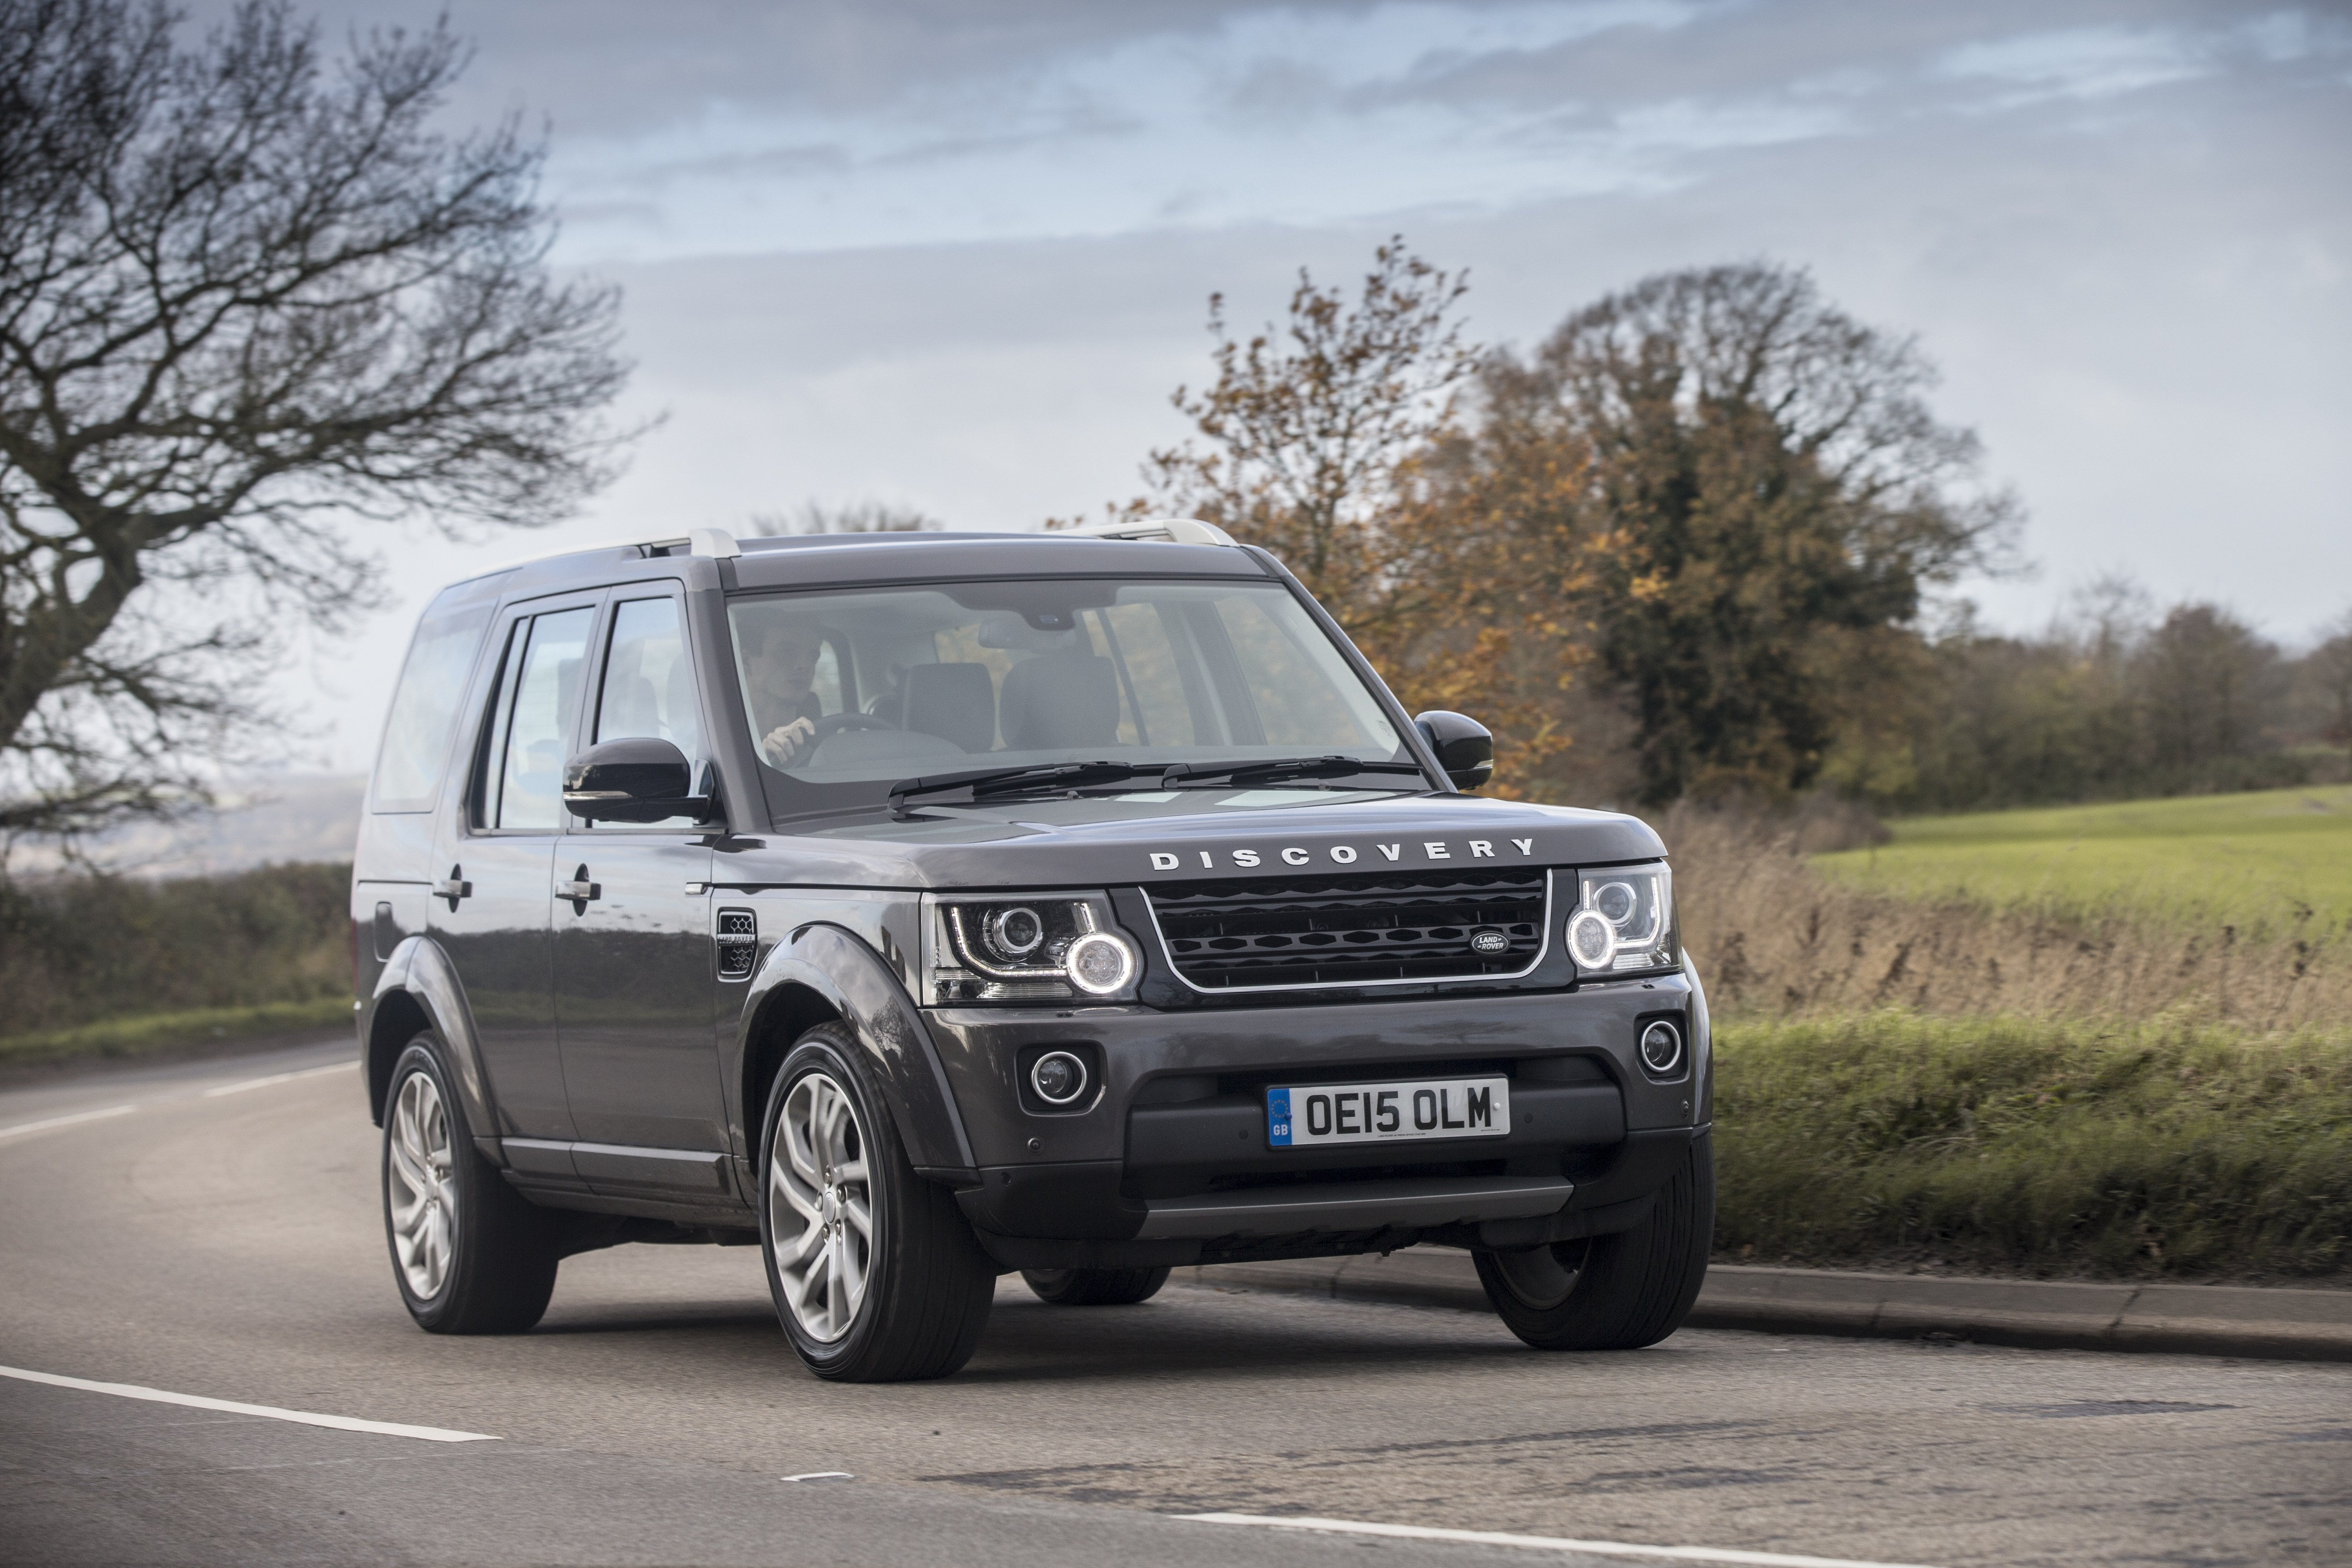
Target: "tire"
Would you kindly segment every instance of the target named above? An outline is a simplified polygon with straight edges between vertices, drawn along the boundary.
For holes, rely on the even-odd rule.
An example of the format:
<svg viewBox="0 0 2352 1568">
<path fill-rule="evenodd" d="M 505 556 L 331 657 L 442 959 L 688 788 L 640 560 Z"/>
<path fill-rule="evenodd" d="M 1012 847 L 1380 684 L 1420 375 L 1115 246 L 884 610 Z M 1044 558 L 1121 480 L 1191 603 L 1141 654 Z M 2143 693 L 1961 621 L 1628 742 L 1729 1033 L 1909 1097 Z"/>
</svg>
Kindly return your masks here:
<svg viewBox="0 0 2352 1568">
<path fill-rule="evenodd" d="M 1505 1323 L 1523 1342 L 1542 1350 L 1612 1350 L 1643 1348 L 1666 1338 L 1681 1325 L 1695 1302 L 1706 1272 L 1713 1228 L 1715 1193 L 1710 1135 L 1695 1139 L 1684 1167 L 1660 1190 L 1650 1214 L 1633 1228 L 1619 1234 L 1516 1251 L 1473 1253 L 1477 1271 L 1490 1300 Z"/>
<path fill-rule="evenodd" d="M 1024 1279 L 1037 1297 L 1051 1304 L 1069 1306 L 1133 1305 L 1147 1300 L 1160 1290 L 1171 1275 L 1169 1267 L 1144 1268 L 1081 1268 L 1023 1271 Z"/>
<path fill-rule="evenodd" d="M 561 1257 L 552 1216 L 527 1202 L 476 1149 L 462 1104 L 452 1091 L 440 1039 L 429 1031 L 412 1039 L 394 1066 L 386 1103 L 380 1171 L 387 1238 L 396 1285 L 410 1314 L 426 1331 L 451 1334 L 517 1333 L 528 1330 L 542 1317 L 551 1296 Z"/>
<path fill-rule="evenodd" d="M 800 1360 L 818 1377 L 839 1382 L 891 1382 L 940 1377 L 961 1369 L 974 1352 L 990 1312 L 997 1273 L 949 1190 L 915 1175 L 856 1043 L 835 1026 L 819 1026 L 800 1037 L 773 1080 L 761 1123 L 760 1223 L 763 1256 L 779 1319 Z"/>
</svg>

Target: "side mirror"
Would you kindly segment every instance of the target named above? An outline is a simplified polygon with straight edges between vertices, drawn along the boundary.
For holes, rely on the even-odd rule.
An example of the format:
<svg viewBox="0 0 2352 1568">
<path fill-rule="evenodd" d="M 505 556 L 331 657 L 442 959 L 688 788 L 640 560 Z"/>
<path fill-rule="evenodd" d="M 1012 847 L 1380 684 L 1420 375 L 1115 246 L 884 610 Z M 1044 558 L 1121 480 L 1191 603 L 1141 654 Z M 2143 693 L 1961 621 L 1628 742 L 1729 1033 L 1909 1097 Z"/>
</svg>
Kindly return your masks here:
<svg viewBox="0 0 2352 1568">
<path fill-rule="evenodd" d="M 709 808 L 709 799 L 691 795 L 691 770 L 682 752 L 671 741 L 635 736 L 601 742 L 567 763 L 563 773 L 563 796 L 566 809 L 579 818 L 649 824 L 677 816 L 702 817 Z"/>
<path fill-rule="evenodd" d="M 1466 791 L 1481 788 L 1491 780 L 1494 763 L 1494 743 L 1491 732 L 1477 721 L 1457 712 L 1432 710 L 1418 715 L 1413 721 L 1436 756 L 1441 766 L 1457 788 Z"/>
</svg>

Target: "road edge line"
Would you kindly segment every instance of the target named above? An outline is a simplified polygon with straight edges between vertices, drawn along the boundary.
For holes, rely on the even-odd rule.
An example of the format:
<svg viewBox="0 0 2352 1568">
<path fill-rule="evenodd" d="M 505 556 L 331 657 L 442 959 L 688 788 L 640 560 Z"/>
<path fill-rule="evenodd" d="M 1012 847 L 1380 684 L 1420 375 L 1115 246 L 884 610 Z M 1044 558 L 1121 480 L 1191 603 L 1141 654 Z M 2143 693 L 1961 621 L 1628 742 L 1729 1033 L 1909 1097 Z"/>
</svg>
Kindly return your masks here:
<svg viewBox="0 0 2352 1568">
<path fill-rule="evenodd" d="M 0 1127 L 0 1142 L 19 1135 L 105 1119 L 132 1112 L 141 1108 L 136 1104 L 123 1104 L 103 1109 L 75 1113 Z"/>
<path fill-rule="evenodd" d="M 457 1443 L 504 1440 L 497 1436 L 413 1425 L 377 1421 L 235 1402 L 135 1385 L 94 1381 L 21 1368 L 0 1366 L 0 1376 L 37 1384 L 132 1399 L 290 1422 L 342 1430 L 445 1443 Z"/>
<path fill-rule="evenodd" d="M 354 1068 L 360 1064 L 355 1060 L 347 1060 L 215 1086 L 202 1090 L 197 1098 L 209 1099 Z"/>
<path fill-rule="evenodd" d="M 1750 1568 L 1924 1568 L 1918 1565 L 1723 1548 L 1671 1547 L 1487 1531 L 1289 1516 L 1265 1516 L 1223 1512 L 1170 1515 L 1181 1521 L 1508 1547 L 1594 1555 L 1747 1565 Z"/>
</svg>

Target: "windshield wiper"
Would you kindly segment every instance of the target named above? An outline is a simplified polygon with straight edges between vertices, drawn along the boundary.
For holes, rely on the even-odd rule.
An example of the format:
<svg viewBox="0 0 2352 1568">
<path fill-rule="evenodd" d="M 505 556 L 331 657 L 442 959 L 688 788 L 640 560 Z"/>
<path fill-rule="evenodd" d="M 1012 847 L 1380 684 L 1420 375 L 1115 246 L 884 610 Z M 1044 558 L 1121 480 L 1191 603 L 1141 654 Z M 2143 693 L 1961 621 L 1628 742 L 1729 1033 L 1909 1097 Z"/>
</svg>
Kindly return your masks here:
<svg viewBox="0 0 2352 1568">
<path fill-rule="evenodd" d="M 913 796 L 967 787 L 976 800 L 989 795 L 1047 787 L 1074 789 L 1091 784 L 1115 782 L 1161 771 L 1156 767 L 1141 767 L 1119 762 L 1092 761 L 969 771 L 902 780 L 888 790 L 888 804 L 894 811 L 902 810 L 905 802 Z"/>
<path fill-rule="evenodd" d="M 1370 762 L 1342 755 L 1334 754 L 1317 757 L 1177 764 L 1167 767 L 1161 773 L 1162 787 L 1175 787 L 1188 781 L 1221 777 L 1235 784 L 1292 779 L 1344 777 L 1362 773 L 1390 773 L 1425 776 L 1419 763 L 1394 762 Z"/>
<path fill-rule="evenodd" d="M 890 788 L 887 803 L 895 813 L 914 796 L 967 788 L 976 801 L 990 795 L 1043 789 L 1073 790 L 1155 774 L 1163 788 L 1181 787 L 1190 781 L 1222 778 L 1235 785 L 1294 779 L 1346 777 L 1366 773 L 1423 775 L 1420 765 L 1409 763 L 1372 762 L 1336 754 L 1316 757 L 1261 759 L 1199 763 L 1139 764 L 1102 760 L 968 771 L 902 780 Z"/>
</svg>

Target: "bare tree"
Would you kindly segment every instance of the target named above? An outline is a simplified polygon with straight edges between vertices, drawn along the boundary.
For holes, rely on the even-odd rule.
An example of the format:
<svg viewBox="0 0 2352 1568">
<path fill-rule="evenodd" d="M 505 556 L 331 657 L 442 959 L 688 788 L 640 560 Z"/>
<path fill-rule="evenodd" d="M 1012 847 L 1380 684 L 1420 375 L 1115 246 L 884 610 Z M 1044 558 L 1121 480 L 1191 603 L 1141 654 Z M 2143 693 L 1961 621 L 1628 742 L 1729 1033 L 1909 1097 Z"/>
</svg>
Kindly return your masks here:
<svg viewBox="0 0 2352 1568">
<path fill-rule="evenodd" d="M 831 508 L 810 501 L 790 513 L 756 513 L 749 519 L 752 536 L 819 535 L 824 534 L 942 531 L 945 523 L 914 508 L 892 503 L 867 500 Z"/>
<path fill-rule="evenodd" d="M 183 47 L 173 12 L 127 0 L 0 0 L 0 833 L 82 833 L 202 792 L 202 758 L 253 726 L 252 680 L 289 620 L 332 630 L 369 597 L 377 565 L 350 525 L 422 516 L 441 530 L 552 521 L 604 480 L 618 436 L 596 418 L 623 384 L 613 290 L 554 282 L 544 262 L 553 229 L 534 186 L 543 151 L 509 123 L 459 137 L 432 128 L 465 53 L 448 32 L 368 34 L 331 67 L 283 0 L 245 0 L 215 33 Z"/>
<path fill-rule="evenodd" d="M 2215 764 L 2252 754 L 2263 742 L 2263 719 L 2282 707 L 2287 676 L 2276 647 L 2228 611 L 2211 604 L 2190 602 L 2175 605 L 2147 635 L 2135 653 L 2132 672 L 2142 705 L 2149 759 L 2172 787 L 2212 788 Z"/>
<path fill-rule="evenodd" d="M 2347 612 L 2324 629 L 2324 638 L 2300 663 L 2300 677 L 2318 718 L 2321 737 L 2352 751 L 2352 612 Z"/>
</svg>

